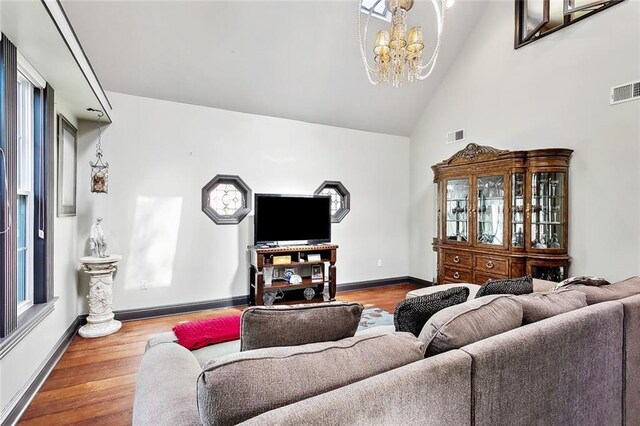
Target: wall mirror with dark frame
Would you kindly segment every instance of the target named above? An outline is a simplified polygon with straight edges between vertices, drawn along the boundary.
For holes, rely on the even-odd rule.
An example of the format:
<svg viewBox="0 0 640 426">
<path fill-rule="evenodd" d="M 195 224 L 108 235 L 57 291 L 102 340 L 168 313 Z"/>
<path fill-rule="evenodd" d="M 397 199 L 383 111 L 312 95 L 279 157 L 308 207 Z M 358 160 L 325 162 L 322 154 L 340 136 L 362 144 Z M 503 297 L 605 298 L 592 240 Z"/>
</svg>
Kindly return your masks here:
<svg viewBox="0 0 640 426">
<path fill-rule="evenodd" d="M 603 10 L 620 3 L 625 0 L 515 0 L 515 49 L 521 47 Z"/>
<path fill-rule="evenodd" d="M 76 192 L 77 158 L 77 130 L 63 115 L 58 114 L 58 171 L 57 194 L 57 217 L 76 216 Z"/>
</svg>

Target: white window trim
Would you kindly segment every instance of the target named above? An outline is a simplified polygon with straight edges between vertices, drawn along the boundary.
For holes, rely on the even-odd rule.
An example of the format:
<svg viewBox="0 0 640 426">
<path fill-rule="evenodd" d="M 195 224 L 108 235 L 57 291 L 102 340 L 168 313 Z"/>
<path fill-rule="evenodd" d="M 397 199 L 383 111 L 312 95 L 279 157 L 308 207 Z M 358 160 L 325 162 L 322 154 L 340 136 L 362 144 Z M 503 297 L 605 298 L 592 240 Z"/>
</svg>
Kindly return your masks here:
<svg viewBox="0 0 640 426">
<path fill-rule="evenodd" d="M 33 177 L 34 171 L 34 115 L 35 111 L 31 107 L 30 114 L 26 119 L 27 123 L 18 122 L 18 137 L 26 137 L 30 139 L 26 155 L 28 159 L 26 187 L 18 187 L 17 194 L 27 196 L 26 215 L 26 230 L 25 234 L 26 242 L 26 259 L 25 284 L 26 288 L 25 295 L 25 300 L 21 302 L 17 302 L 17 311 L 18 317 L 29 309 L 34 303 L 34 236 L 34 204 L 33 189 L 34 181 Z M 29 93 L 24 100 L 24 91 L 18 90 L 19 103 L 18 108 L 20 114 L 20 106 L 24 101 L 33 106 L 33 91 L 36 85 L 29 77 L 22 72 L 22 66 L 18 65 L 18 82 L 25 83 L 29 83 Z M 23 180 L 23 176 L 18 176 L 18 183 Z M 22 127 L 26 125 L 26 130 Z"/>
<path fill-rule="evenodd" d="M 17 55 L 17 63 L 18 71 L 36 87 L 42 89 L 46 87 L 46 81 L 26 59 L 18 50 Z"/>
</svg>

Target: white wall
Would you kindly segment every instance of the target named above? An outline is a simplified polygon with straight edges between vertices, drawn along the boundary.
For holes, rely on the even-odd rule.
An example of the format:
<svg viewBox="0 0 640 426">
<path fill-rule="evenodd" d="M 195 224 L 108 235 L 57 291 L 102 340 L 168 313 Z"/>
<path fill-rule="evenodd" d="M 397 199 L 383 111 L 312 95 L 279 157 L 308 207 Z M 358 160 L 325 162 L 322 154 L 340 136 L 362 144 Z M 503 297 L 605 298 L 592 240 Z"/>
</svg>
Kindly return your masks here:
<svg viewBox="0 0 640 426">
<path fill-rule="evenodd" d="M 444 145 L 446 131 L 466 128 L 467 141 L 511 150 L 550 147 L 567 147 L 575 150 L 570 167 L 570 236 L 569 253 L 573 258 L 570 274 L 595 274 L 614 280 L 640 274 L 640 171 L 640 102 L 636 101 L 609 107 L 609 87 L 640 79 L 640 1 L 629 0 L 522 48 L 513 50 L 513 2 L 497 1 L 490 4 L 429 105 L 411 137 L 411 192 L 410 275 L 432 280 L 435 274 L 435 254 L 430 246 L 434 232 L 434 188 L 430 166 L 446 158 L 463 148 L 464 144 Z"/>
<path fill-rule="evenodd" d="M 225 298 L 248 294 L 247 246 L 253 241 L 253 213 L 238 225 L 215 225 L 201 210 L 201 188 L 217 174 L 239 174 L 255 193 L 311 194 L 325 180 L 341 180 L 351 194 L 351 211 L 341 223 L 332 225 L 332 241 L 340 245 L 338 253 L 338 284 L 408 275 L 409 185 L 409 138 L 385 135 L 170 102 L 115 93 L 108 93 L 113 106 L 113 123 L 103 132 L 104 159 L 110 163 L 109 194 L 90 194 L 88 178 L 79 180 L 78 195 L 78 255 L 88 253 L 88 233 L 95 216 L 102 216 L 110 252 L 124 255 L 114 283 L 114 310 Z M 81 122 L 80 171 L 94 158 L 95 124 Z M 141 290 L 141 279 L 148 279 L 149 290 Z M 79 297 L 80 311 L 86 311 L 86 301 Z M 382 259 L 383 267 L 377 267 L 377 259 Z M 88 284 L 83 279 L 81 291 Z"/>
<path fill-rule="evenodd" d="M 8 353 L 0 361 L 0 421 L 22 394 L 34 375 L 40 370 L 41 365 L 48 360 L 50 353 L 65 331 L 77 317 L 77 301 L 76 272 L 78 268 L 77 254 L 77 221 L 75 217 L 55 218 L 54 223 L 54 296 L 59 298 L 55 304 L 54 310 Z M 57 113 L 63 114 L 77 128 L 76 118 L 68 112 L 68 107 L 60 103 L 55 103 L 56 127 L 57 127 Z M 55 212 L 57 203 L 55 196 L 50 206 Z M 57 170 L 54 171 L 54 188 L 57 188 Z M 57 150 L 54 144 L 55 162 L 57 167 Z"/>
</svg>

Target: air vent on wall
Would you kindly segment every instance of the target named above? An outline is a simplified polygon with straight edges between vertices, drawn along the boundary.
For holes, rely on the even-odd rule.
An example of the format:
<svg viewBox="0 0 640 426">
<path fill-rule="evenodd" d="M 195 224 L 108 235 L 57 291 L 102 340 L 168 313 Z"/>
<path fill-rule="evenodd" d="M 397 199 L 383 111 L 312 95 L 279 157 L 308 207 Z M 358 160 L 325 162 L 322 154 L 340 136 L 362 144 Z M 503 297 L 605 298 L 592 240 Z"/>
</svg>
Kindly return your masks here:
<svg viewBox="0 0 640 426">
<path fill-rule="evenodd" d="M 464 135 L 464 129 L 463 129 L 452 132 L 448 132 L 446 139 L 446 143 L 449 144 L 456 143 L 464 140 L 465 136 Z"/>
<path fill-rule="evenodd" d="M 612 105 L 628 101 L 640 99 L 640 81 L 637 81 L 622 85 L 611 88 L 610 103 Z"/>
</svg>

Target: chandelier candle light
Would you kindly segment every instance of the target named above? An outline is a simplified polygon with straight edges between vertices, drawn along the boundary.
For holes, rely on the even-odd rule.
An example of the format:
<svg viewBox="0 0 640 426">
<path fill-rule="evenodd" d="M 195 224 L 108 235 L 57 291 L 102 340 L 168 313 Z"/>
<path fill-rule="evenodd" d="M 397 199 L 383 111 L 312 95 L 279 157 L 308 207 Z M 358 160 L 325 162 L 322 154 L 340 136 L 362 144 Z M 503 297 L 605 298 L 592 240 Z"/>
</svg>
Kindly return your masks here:
<svg viewBox="0 0 640 426">
<path fill-rule="evenodd" d="M 96 144 L 96 162 L 90 162 L 91 170 L 91 193 L 108 193 L 108 171 L 109 163 L 103 163 L 102 158 L 103 155 L 101 147 L 101 118 L 104 114 L 104 112 L 96 109 L 88 108 L 87 111 L 96 112 L 98 117 L 98 138 Z"/>
<path fill-rule="evenodd" d="M 401 87 L 407 79 L 411 82 L 428 78 L 435 66 L 440 49 L 444 18 L 447 1 L 431 0 L 437 19 L 437 37 L 433 54 L 427 63 L 423 64 L 422 52 L 425 46 L 422 28 L 418 26 L 412 27 L 407 35 L 407 13 L 413 6 L 415 0 L 377 0 L 370 8 L 362 6 L 364 0 L 360 0 L 357 23 L 361 56 L 369 81 L 373 84 L 390 83 L 395 87 Z M 375 68 L 369 65 L 366 54 L 367 49 L 366 44 L 369 22 L 372 13 L 381 1 L 386 1 L 386 8 L 391 14 L 391 31 L 382 30 L 377 33 L 373 50 L 374 54 Z M 360 24 L 362 11 L 368 11 L 363 35 Z"/>
</svg>

